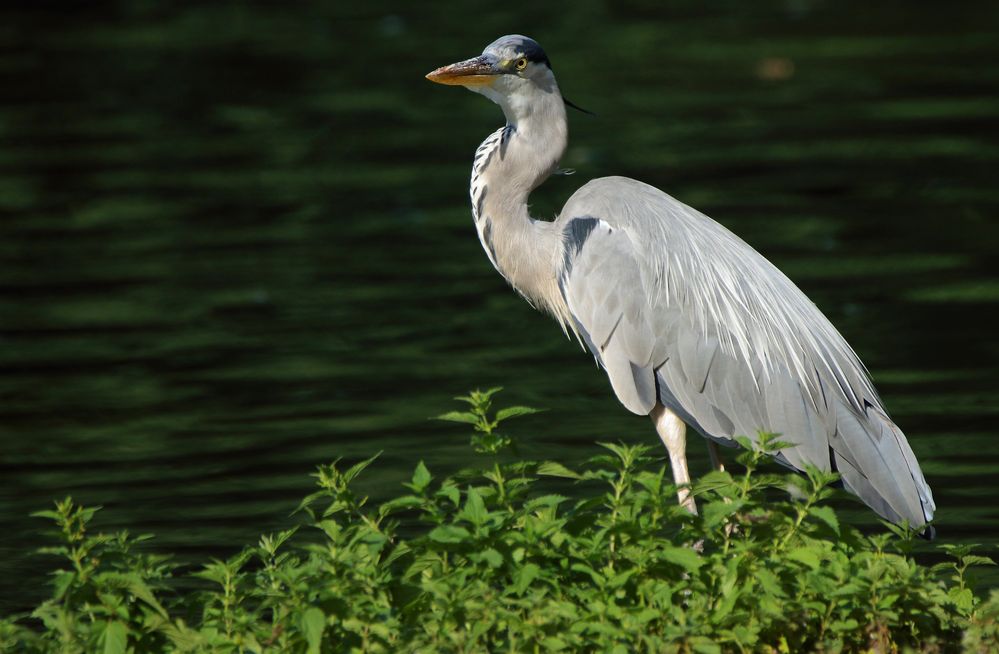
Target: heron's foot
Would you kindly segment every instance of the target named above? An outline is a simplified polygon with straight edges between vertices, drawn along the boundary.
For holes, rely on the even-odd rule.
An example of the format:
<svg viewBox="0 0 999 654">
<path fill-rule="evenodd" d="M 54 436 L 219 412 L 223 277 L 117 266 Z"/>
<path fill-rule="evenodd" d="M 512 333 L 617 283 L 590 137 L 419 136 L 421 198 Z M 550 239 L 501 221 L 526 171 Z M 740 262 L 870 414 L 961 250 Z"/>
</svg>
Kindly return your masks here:
<svg viewBox="0 0 999 654">
<path fill-rule="evenodd" d="M 692 494 L 691 489 L 689 484 L 685 484 L 678 489 L 678 502 L 680 506 L 684 507 L 687 511 L 693 515 L 697 515 L 698 512 L 695 500 Z"/>
</svg>

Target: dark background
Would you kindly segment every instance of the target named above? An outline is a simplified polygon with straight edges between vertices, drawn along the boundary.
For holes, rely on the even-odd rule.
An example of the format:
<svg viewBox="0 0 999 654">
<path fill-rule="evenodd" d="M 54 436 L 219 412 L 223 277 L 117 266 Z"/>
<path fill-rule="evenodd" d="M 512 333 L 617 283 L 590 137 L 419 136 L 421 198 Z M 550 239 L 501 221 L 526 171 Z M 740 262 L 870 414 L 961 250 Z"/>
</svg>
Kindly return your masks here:
<svg viewBox="0 0 999 654">
<path fill-rule="evenodd" d="M 473 149 L 503 121 L 497 106 L 462 90 L 431 85 L 422 76 L 435 67 L 474 55 L 502 33 L 524 32 L 545 46 L 566 96 L 599 115 L 570 114 L 572 140 L 563 164 L 578 174 L 553 178 L 532 197 L 535 216 L 554 215 L 573 190 L 590 178 L 617 173 L 648 181 L 723 222 L 786 271 L 836 324 L 867 363 L 892 415 L 906 431 L 936 495 L 941 540 L 981 543 L 993 554 L 999 541 L 997 474 L 999 244 L 999 4 L 870 2 L 625 2 L 416 4 L 385 2 L 121 2 L 6 4 L 0 11 L 0 609 L 25 608 L 43 595 L 47 558 L 34 554 L 44 523 L 27 515 L 66 495 L 104 507 L 98 525 L 158 534 L 153 546 L 187 560 L 226 555 L 287 522 L 317 463 L 385 452 L 365 476 L 365 491 L 384 499 L 423 457 L 439 473 L 468 463 L 467 435 L 426 418 L 452 408 L 451 396 L 477 386 L 506 385 L 501 401 L 549 408 L 512 426 L 525 456 L 577 462 L 593 453 L 596 439 L 657 443 L 651 425 L 623 410 L 589 356 L 506 288 L 481 251 L 469 215 L 467 187 Z M 688 448 L 695 474 L 707 467 L 706 451 L 694 440 Z M 872 513 L 847 503 L 849 520 L 870 525 Z"/>
</svg>

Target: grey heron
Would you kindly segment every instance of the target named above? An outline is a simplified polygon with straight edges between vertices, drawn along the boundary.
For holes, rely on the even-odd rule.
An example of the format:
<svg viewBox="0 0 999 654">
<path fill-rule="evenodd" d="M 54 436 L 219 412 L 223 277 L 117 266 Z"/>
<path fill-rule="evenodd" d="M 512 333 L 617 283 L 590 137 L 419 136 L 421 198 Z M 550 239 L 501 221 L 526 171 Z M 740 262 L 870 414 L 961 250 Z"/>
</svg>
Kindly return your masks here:
<svg viewBox="0 0 999 654">
<path fill-rule="evenodd" d="M 778 433 L 796 445 L 774 453 L 779 462 L 799 471 L 809 464 L 839 473 L 844 486 L 885 519 L 921 530 L 933 517 L 934 499 L 905 435 L 889 417 L 860 359 L 828 319 L 779 269 L 725 227 L 656 188 L 626 177 L 592 179 L 573 194 L 554 221 L 534 220 L 528 212 L 528 195 L 556 170 L 567 144 L 566 106 L 545 53 L 536 41 L 520 35 L 507 35 L 488 45 L 482 55 L 433 70 L 426 78 L 436 83 L 465 86 L 500 105 L 507 123 L 487 137 L 475 152 L 470 189 L 472 213 L 480 241 L 492 265 L 531 305 L 546 312 L 587 346 L 607 374 L 617 398 L 631 413 L 650 416 L 668 453 L 681 504 L 696 513 L 685 454 L 686 425 L 706 437 L 714 464 L 719 465 L 715 445 L 736 446 L 736 435 L 758 439 L 760 432 Z"/>
</svg>

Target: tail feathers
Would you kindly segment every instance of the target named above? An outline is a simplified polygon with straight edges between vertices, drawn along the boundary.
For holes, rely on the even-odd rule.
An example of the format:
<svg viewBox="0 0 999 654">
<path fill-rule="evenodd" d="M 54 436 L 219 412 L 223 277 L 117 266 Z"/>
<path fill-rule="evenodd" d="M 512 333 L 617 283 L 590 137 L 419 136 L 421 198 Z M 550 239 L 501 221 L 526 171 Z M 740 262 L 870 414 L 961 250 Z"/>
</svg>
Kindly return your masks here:
<svg viewBox="0 0 999 654">
<path fill-rule="evenodd" d="M 830 442 L 834 461 L 847 489 L 857 495 L 877 513 L 888 520 L 897 523 L 907 521 L 912 528 L 920 530 L 932 519 L 935 507 L 931 491 L 924 478 L 917 461 L 903 433 L 879 408 L 868 405 L 865 414 L 859 414 L 852 408 L 840 403 L 836 415 L 836 433 Z"/>
<path fill-rule="evenodd" d="M 924 477 L 918 462 L 903 432 L 886 414 L 872 406 L 868 412 L 873 420 L 880 423 L 883 438 L 893 440 L 903 455 L 917 492 L 925 521 L 928 522 L 932 520 L 936 507 L 931 490 Z"/>
</svg>

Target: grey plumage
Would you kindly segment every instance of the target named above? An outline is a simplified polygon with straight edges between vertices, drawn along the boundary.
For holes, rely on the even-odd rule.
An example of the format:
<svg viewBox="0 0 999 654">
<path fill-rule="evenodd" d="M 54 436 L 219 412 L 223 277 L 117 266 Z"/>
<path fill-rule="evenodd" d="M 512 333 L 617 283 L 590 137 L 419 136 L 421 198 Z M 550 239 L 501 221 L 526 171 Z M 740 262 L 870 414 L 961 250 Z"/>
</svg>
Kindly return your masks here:
<svg viewBox="0 0 999 654">
<path fill-rule="evenodd" d="M 844 485 L 883 517 L 919 528 L 931 519 L 936 505 L 906 438 L 888 416 L 860 360 L 835 328 L 793 283 L 760 254 L 720 224 L 653 187 L 631 179 L 611 177 L 592 180 L 571 196 L 555 222 L 536 221 L 527 212 L 527 195 L 555 170 L 568 140 L 564 105 L 546 56 L 533 40 L 515 35 L 498 39 L 480 57 L 432 72 L 428 78 L 448 84 L 462 75 L 477 76 L 468 86 L 500 104 L 509 123 L 486 139 L 476 153 L 471 185 L 472 207 L 479 235 L 493 265 L 530 303 L 548 312 L 584 343 L 607 373 L 617 397 L 628 410 L 644 416 L 665 408 L 712 441 L 734 447 L 736 434 L 755 439 L 760 431 L 776 432 L 796 445 L 777 454 L 778 461 L 800 470 L 807 464 L 840 472 Z"/>
</svg>

